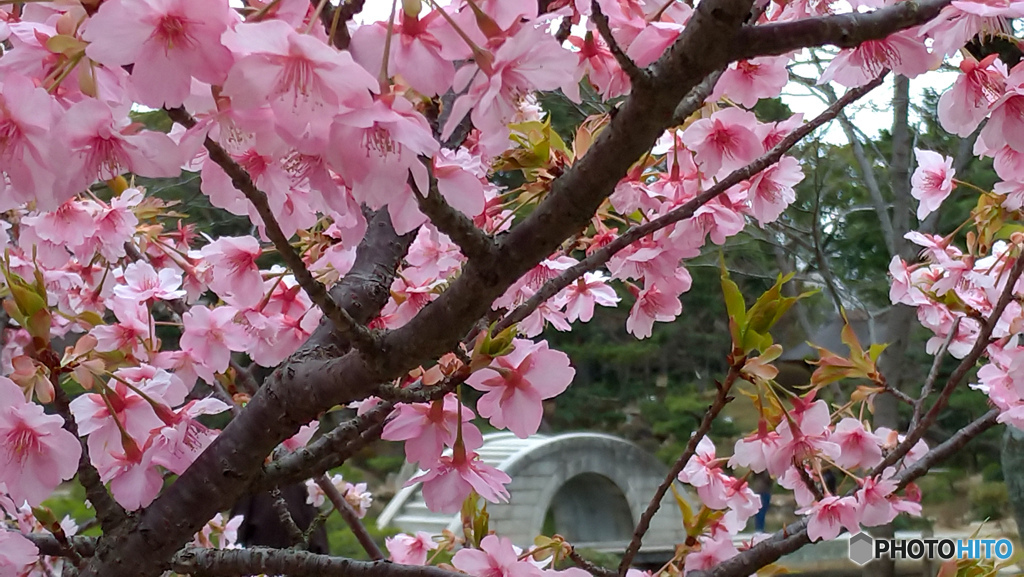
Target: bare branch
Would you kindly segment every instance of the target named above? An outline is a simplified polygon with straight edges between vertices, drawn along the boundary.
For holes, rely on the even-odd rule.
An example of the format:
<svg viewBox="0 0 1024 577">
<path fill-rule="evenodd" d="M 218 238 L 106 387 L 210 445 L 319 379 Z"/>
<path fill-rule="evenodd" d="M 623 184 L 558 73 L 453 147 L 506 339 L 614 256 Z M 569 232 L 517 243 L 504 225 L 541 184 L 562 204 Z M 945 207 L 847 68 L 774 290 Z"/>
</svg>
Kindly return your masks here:
<svg viewBox="0 0 1024 577">
<path fill-rule="evenodd" d="M 376 347 L 376 340 L 370 331 L 364 326 L 354 321 L 347 311 L 335 302 L 321 283 L 314 278 L 281 229 L 269 204 L 267 196 L 256 187 L 250 176 L 218 143 L 207 137 L 203 143 L 211 160 L 221 167 L 230 178 L 233 185 L 252 203 L 264 224 L 266 234 L 278 251 L 282 259 L 294 275 L 297 281 L 310 298 L 334 324 L 336 330 L 361 348 L 371 350 Z M 166 110 L 171 119 L 187 128 L 195 127 L 195 121 L 182 107 Z"/>
<path fill-rule="evenodd" d="M 314 478 L 314 482 L 323 490 L 327 497 L 348 525 L 360 544 L 373 561 L 378 561 L 385 559 L 386 557 L 366 529 L 356 512 L 325 474 L 321 474 Z"/>
<path fill-rule="evenodd" d="M 618 569 L 618 574 L 623 577 L 630 567 L 633 559 L 639 550 L 644 536 L 649 528 L 651 521 L 658 510 L 665 495 L 687 463 L 695 453 L 697 446 L 710 430 L 715 419 L 720 412 L 733 398 L 729 394 L 732 386 L 739 376 L 745 361 L 745 357 L 734 359 L 732 365 L 723 383 L 717 385 L 718 392 L 713 402 L 709 407 L 700 424 L 689 440 L 684 451 L 666 476 L 665 480 L 658 487 L 641 517 L 636 527 L 632 538 L 624 553 Z"/>
<path fill-rule="evenodd" d="M 935 355 L 933 362 L 919 396 L 913 405 L 914 409 L 908 430 L 914 429 L 917 425 L 923 412 L 925 400 L 930 396 L 936 382 L 941 364 L 952 341 L 959 331 L 961 317 L 957 317 L 954 321 L 946 337 Z"/>
<path fill-rule="evenodd" d="M 437 188 L 437 182 L 431 171 L 429 189 L 425 196 L 419 189 L 414 179 L 410 177 L 409 182 L 421 211 L 429 218 L 431 223 L 441 232 L 445 234 L 460 248 L 462 253 L 469 259 L 492 259 L 498 247 L 492 238 L 474 224 L 472 220 L 460 211 L 448 204 Z"/>
<path fill-rule="evenodd" d="M 644 83 L 649 80 L 648 73 L 640 67 L 628 57 L 614 37 L 611 30 L 607 16 L 602 11 L 599 2 L 596 0 L 591 1 L 592 18 L 602 38 L 608 46 L 609 50 L 622 69 L 630 79 L 633 84 Z"/>
<path fill-rule="evenodd" d="M 314 476 L 340 464 L 357 450 L 379 437 L 380 432 L 393 407 L 392 403 L 384 402 L 361 415 L 343 423 L 310 444 L 272 462 L 264 467 L 264 475 L 257 483 L 258 488 L 264 488 L 296 482 Z"/>
<path fill-rule="evenodd" d="M 279 489 L 275 487 L 270 492 L 272 507 L 277 515 L 279 521 L 286 531 L 289 539 L 294 548 L 304 550 L 308 548 L 308 544 L 305 536 L 302 530 L 296 523 L 292 516 L 287 502 Z"/>
<path fill-rule="evenodd" d="M 568 554 L 568 557 L 579 567 L 587 571 L 594 577 L 615 577 L 619 574 L 613 570 L 598 566 L 579 555 L 573 547 Z"/>
</svg>

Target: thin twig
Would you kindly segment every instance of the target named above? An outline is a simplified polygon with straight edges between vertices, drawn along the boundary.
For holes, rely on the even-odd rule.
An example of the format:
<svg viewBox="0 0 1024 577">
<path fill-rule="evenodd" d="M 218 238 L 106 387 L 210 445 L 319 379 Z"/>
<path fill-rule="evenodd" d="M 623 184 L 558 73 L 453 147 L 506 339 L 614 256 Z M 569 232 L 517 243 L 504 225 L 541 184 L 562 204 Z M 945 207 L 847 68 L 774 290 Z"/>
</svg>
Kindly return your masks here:
<svg viewBox="0 0 1024 577">
<path fill-rule="evenodd" d="M 650 78 L 647 72 L 641 68 L 627 56 L 613 36 L 607 16 L 603 13 L 598 0 L 592 0 L 591 4 L 592 12 L 591 16 L 601 36 L 608 46 L 610 52 L 634 85 L 648 82 Z"/>
<path fill-rule="evenodd" d="M 413 178 L 409 177 L 409 183 L 421 211 L 439 231 L 447 235 L 460 249 L 463 255 L 471 260 L 490 259 L 496 254 L 497 247 L 492 238 L 476 226 L 470 218 L 450 205 L 440 193 L 437 187 L 437 182 L 428 164 L 427 169 L 429 173 L 429 188 L 426 195 L 422 193 Z"/>
<path fill-rule="evenodd" d="M 569 550 L 568 556 L 577 566 L 585 570 L 595 577 L 615 577 L 619 574 L 616 571 L 598 566 L 583 557 L 581 557 L 574 547 Z"/>
<path fill-rule="evenodd" d="M 697 446 L 710 430 L 715 419 L 721 411 L 734 397 L 728 396 L 732 386 L 739 377 L 746 357 L 735 358 L 724 381 L 717 387 L 718 391 L 713 402 L 709 407 L 700 424 L 688 442 L 686 448 L 655 492 L 636 527 L 631 541 L 627 547 L 618 568 L 618 575 L 624 576 L 641 546 L 643 538 L 650 526 L 650 522 L 659 509 L 663 498 L 689 460 L 695 454 Z"/>
<path fill-rule="evenodd" d="M 958 332 L 962 317 L 957 317 L 954 321 L 950 330 L 936 354 L 918 399 L 914 403 L 914 409 L 909 429 L 914 429 L 919 421 L 924 409 L 924 402 L 930 395 L 937 379 L 941 363 L 952 341 Z"/>
<path fill-rule="evenodd" d="M 364 326 L 356 322 L 344 308 L 338 306 L 321 283 L 315 279 L 300 256 L 292 246 L 280 227 L 271 208 L 266 194 L 258 189 L 247 171 L 243 168 L 216 142 L 207 136 L 204 143 L 210 159 L 223 169 L 230 178 L 233 185 L 252 203 L 263 222 L 266 234 L 271 241 L 299 284 L 310 298 L 332 322 L 337 332 L 347 338 L 361 350 L 368 351 L 376 348 L 376 340 L 373 334 Z M 188 129 L 194 127 L 196 122 L 182 107 L 166 110 L 171 119 Z"/>
<path fill-rule="evenodd" d="M 363 548 L 373 561 L 378 561 L 387 558 L 370 535 L 356 512 L 325 474 L 320 474 L 314 478 L 314 482 L 322 489 L 334 507 L 344 519 Z"/>
<path fill-rule="evenodd" d="M 287 502 L 279 489 L 275 487 L 270 493 L 272 498 L 272 506 L 280 521 L 284 527 L 294 548 L 305 550 L 308 548 L 308 542 L 303 531 L 296 523 L 290 512 Z"/>
<path fill-rule="evenodd" d="M 57 371 L 51 371 L 51 381 L 54 387 L 54 403 L 58 413 L 64 420 L 63 428 L 74 436 L 81 444 L 81 453 L 78 466 L 78 478 L 86 492 L 86 496 L 96 512 L 96 517 L 105 534 L 111 532 L 129 519 L 125 510 L 115 501 L 107 490 L 97 470 L 91 462 L 87 443 L 85 437 L 80 437 L 76 422 L 70 408 L 70 400 L 58 381 Z"/>
<path fill-rule="evenodd" d="M 392 403 L 384 401 L 365 413 L 341 424 L 308 445 L 284 456 L 266 465 L 263 476 L 256 482 L 256 488 L 266 488 L 303 480 L 339 465 L 346 459 L 364 446 L 376 440 L 393 408 Z"/>
</svg>

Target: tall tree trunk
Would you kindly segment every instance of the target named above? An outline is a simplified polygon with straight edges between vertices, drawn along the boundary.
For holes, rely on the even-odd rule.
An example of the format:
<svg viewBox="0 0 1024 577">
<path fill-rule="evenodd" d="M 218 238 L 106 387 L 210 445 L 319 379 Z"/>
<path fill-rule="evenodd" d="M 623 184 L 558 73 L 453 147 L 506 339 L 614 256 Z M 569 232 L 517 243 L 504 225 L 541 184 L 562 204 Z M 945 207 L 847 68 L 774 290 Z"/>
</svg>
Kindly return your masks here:
<svg viewBox="0 0 1024 577">
<path fill-rule="evenodd" d="M 1006 425 L 1001 450 L 1001 461 L 1004 478 L 1017 527 L 1018 535 L 1024 534 L 1024 431 L 1011 425 Z"/>
<path fill-rule="evenodd" d="M 890 222 L 891 237 L 886 239 L 886 243 L 892 254 L 908 258 L 909 243 L 903 238 L 910 228 L 910 161 L 912 144 L 909 127 L 909 111 L 910 89 L 908 78 L 898 75 L 894 81 L 892 148 L 889 175 L 893 209 Z M 916 316 L 913 308 L 903 305 L 895 305 L 887 316 L 887 333 L 885 337 L 889 344 L 879 363 L 879 368 L 889 385 L 896 389 L 902 389 L 906 374 L 906 355 L 912 326 Z M 883 394 L 875 400 L 874 426 L 900 430 L 897 398 L 890 394 Z M 895 573 L 895 564 L 890 558 L 866 564 L 863 573 L 864 577 L 893 577 Z M 894 528 L 890 523 L 871 532 L 877 537 L 890 538 L 894 537 Z M 885 207 L 879 216 L 882 221 L 890 216 Z"/>
</svg>

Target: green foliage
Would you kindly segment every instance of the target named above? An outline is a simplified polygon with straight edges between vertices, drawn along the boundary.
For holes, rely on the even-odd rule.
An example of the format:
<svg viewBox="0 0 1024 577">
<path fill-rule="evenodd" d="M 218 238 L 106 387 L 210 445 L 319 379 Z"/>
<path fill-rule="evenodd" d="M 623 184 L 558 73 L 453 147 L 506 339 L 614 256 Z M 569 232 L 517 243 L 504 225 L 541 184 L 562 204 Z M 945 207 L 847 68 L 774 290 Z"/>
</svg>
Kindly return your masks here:
<svg viewBox="0 0 1024 577">
<path fill-rule="evenodd" d="M 972 488 L 969 494 L 972 516 L 978 520 L 1001 520 L 1009 509 L 1009 501 L 1006 484 L 1000 482 L 984 482 Z"/>
<path fill-rule="evenodd" d="M 327 520 L 325 525 L 331 554 L 359 560 L 369 560 L 369 557 L 343 519 L 335 512 Z M 386 551 L 384 544 L 386 538 L 397 534 L 401 531 L 388 526 L 379 530 L 376 525 L 376 518 L 369 515 L 362 520 L 369 534 L 382 550 Z"/>
</svg>

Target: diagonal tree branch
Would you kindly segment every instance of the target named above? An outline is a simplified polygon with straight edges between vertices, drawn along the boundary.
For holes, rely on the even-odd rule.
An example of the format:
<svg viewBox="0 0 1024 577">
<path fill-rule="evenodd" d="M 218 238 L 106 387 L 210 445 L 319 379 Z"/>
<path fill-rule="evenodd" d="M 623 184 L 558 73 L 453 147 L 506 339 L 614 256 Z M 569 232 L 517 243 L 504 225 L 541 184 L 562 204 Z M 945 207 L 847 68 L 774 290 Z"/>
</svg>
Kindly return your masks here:
<svg viewBox="0 0 1024 577">
<path fill-rule="evenodd" d="M 386 557 L 366 529 L 356 512 L 325 474 L 320 474 L 314 478 L 314 482 L 323 490 L 329 500 L 348 525 L 360 544 L 373 561 L 380 561 L 385 559 Z"/>
<path fill-rule="evenodd" d="M 633 536 L 618 567 L 619 576 L 624 577 L 629 569 L 654 516 L 660 508 L 662 499 L 696 451 L 698 444 L 707 435 L 719 413 L 734 398 L 728 395 L 732 386 L 739 377 L 745 362 L 745 357 L 732 359 L 732 365 L 723 383 L 716 383 L 718 392 L 713 402 L 709 407 L 700 424 L 689 440 L 686 447 L 655 492 L 636 526 Z"/>
<path fill-rule="evenodd" d="M 474 224 L 472 220 L 460 211 L 451 206 L 439 192 L 436 180 L 430 170 L 430 187 L 425 195 L 419 189 L 413 178 L 409 177 L 409 182 L 421 211 L 428 217 L 433 225 L 441 232 L 445 234 L 460 248 L 462 253 L 469 259 L 492 259 L 496 252 L 497 247 L 492 238 Z"/>
<path fill-rule="evenodd" d="M 850 90 L 815 118 L 795 129 L 769 152 L 746 166 L 735 171 L 693 199 L 663 215 L 642 225 L 635 226 L 586 258 L 565 270 L 562 274 L 546 283 L 529 299 L 512 311 L 497 324 L 494 330 L 499 331 L 526 318 L 542 303 L 555 295 L 585 273 L 605 264 L 618 252 L 640 239 L 679 221 L 691 217 L 698 208 L 742 181 L 755 175 L 778 161 L 784 154 L 809 133 L 836 117 L 844 107 L 865 95 L 883 82 L 884 74 L 864 86 Z"/>
<path fill-rule="evenodd" d="M 272 242 L 283 260 L 312 301 L 316 304 L 333 323 L 336 330 L 361 348 L 373 349 L 376 344 L 375 338 L 366 327 L 356 322 L 343 307 L 337 305 L 322 284 L 314 278 L 281 229 L 269 204 L 266 194 L 258 189 L 250 176 L 218 143 L 207 137 L 203 143 L 211 160 L 221 167 L 230 178 L 232 183 L 254 206 L 263 222 L 267 236 Z M 197 122 L 182 108 L 166 110 L 171 119 L 187 128 L 193 128 Z"/>
</svg>

